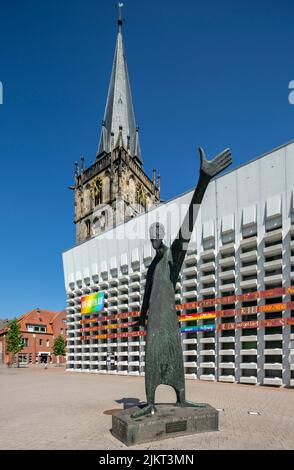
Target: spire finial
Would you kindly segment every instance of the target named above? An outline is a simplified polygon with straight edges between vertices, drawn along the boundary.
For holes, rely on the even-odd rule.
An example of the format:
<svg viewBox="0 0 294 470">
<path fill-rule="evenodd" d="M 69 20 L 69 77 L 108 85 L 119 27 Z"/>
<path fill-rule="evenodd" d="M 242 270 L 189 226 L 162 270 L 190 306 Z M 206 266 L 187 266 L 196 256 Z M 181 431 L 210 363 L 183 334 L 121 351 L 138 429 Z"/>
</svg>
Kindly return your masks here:
<svg viewBox="0 0 294 470">
<path fill-rule="evenodd" d="M 78 177 L 79 173 L 79 165 L 77 161 L 75 163 L 75 177 Z"/>
<path fill-rule="evenodd" d="M 122 9 L 124 5 L 124 4 L 120 2 L 116 5 L 118 9 L 118 20 L 119 32 L 123 31 L 122 30 L 122 26 L 123 22 L 122 17 Z"/>
<path fill-rule="evenodd" d="M 83 174 L 85 170 L 85 157 L 83 156 L 81 156 L 81 168 Z"/>
</svg>

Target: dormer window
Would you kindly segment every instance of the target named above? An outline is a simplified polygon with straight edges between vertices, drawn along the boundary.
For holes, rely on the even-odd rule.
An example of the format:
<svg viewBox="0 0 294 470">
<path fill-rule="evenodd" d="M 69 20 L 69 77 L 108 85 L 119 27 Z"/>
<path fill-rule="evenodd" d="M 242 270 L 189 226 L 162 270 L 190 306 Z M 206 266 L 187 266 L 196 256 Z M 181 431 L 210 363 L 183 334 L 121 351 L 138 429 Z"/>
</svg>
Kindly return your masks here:
<svg viewBox="0 0 294 470">
<path fill-rule="evenodd" d="M 27 325 L 27 330 L 28 332 L 41 333 L 46 333 L 47 331 L 47 329 L 45 325 L 35 325 L 29 324 L 31 325 Z"/>
</svg>

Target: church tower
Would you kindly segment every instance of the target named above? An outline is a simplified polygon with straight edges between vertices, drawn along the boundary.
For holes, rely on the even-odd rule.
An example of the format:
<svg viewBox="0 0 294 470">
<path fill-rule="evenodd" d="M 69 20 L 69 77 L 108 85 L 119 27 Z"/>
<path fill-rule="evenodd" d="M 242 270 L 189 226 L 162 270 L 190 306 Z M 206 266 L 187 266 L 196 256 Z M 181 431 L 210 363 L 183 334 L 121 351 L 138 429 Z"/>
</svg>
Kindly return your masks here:
<svg viewBox="0 0 294 470">
<path fill-rule="evenodd" d="M 160 202 L 160 176 L 156 179 L 156 169 L 151 180 L 144 171 L 139 138 L 139 130 L 136 124 L 122 33 L 122 24 L 121 7 L 119 7 L 118 36 L 108 94 L 98 150 L 95 161 L 89 168 L 85 168 L 84 158 L 81 159 L 81 170 L 77 162 L 75 169 L 75 186 L 70 188 L 75 190 L 75 208 L 76 242 L 80 243 L 97 235 L 144 212 L 149 210 Z"/>
</svg>

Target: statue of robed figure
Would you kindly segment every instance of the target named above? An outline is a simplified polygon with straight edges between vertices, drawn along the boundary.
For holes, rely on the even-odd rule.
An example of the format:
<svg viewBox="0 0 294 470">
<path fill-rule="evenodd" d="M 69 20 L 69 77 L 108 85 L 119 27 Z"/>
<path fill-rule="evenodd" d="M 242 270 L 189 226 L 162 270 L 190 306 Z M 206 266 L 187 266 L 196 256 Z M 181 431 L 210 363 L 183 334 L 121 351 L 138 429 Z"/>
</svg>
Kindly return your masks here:
<svg viewBox="0 0 294 470">
<path fill-rule="evenodd" d="M 204 405 L 187 401 L 185 395 L 185 382 L 183 356 L 178 318 L 175 306 L 175 288 L 187 250 L 199 209 L 206 190 L 211 179 L 227 168 L 232 163 L 231 152 L 228 148 L 211 161 L 207 160 L 204 151 L 200 148 L 200 157 L 201 161 L 199 181 L 195 190 L 188 210 L 178 234 L 169 249 L 163 242 L 165 234 L 163 225 L 157 222 L 150 226 L 150 239 L 156 254 L 147 271 L 145 290 L 140 316 L 137 324 L 145 327 L 147 319 L 147 332 L 145 354 L 145 384 L 147 400 L 147 405 L 131 415 L 134 419 L 147 414 L 152 414 L 156 411 L 155 402 L 155 390 L 160 384 L 169 385 L 175 390 L 177 399 L 176 406 L 191 406 L 200 407 Z"/>
</svg>

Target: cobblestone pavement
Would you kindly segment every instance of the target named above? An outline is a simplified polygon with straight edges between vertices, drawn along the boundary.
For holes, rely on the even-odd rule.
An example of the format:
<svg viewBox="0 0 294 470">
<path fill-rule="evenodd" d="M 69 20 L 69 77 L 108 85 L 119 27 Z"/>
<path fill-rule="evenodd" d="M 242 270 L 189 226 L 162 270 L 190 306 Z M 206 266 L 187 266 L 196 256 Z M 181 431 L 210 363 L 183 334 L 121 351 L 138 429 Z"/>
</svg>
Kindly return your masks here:
<svg viewBox="0 0 294 470">
<path fill-rule="evenodd" d="M 145 400 L 144 378 L 67 372 L 62 368 L 51 367 L 47 370 L 42 368 L 7 369 L 2 367 L 0 371 L 0 449 L 84 449 L 88 450 L 103 449 L 127 449 L 111 435 L 111 415 L 104 412 L 123 408 L 121 400 L 127 398 Z M 172 438 L 156 443 L 135 446 L 131 449 L 199 450 L 204 449 L 294 449 L 294 390 L 252 386 L 248 385 L 186 381 L 188 399 L 199 402 L 206 402 L 219 409 L 224 409 L 220 413 L 220 431 L 183 437 Z M 159 386 L 156 395 L 156 400 L 162 402 L 175 402 L 175 394 L 169 387 Z M 257 411 L 261 415 L 249 415 L 248 411 Z"/>
</svg>

